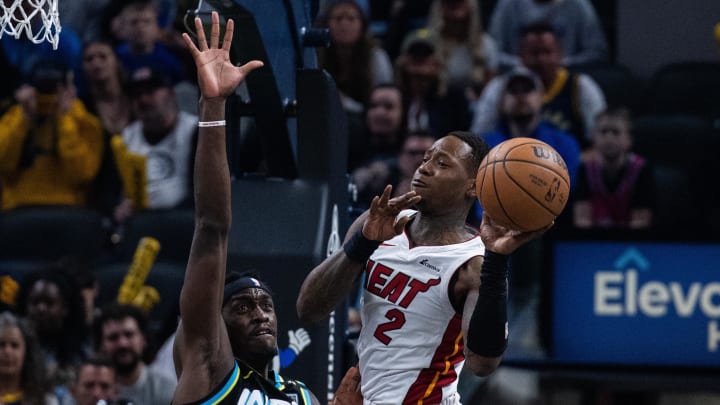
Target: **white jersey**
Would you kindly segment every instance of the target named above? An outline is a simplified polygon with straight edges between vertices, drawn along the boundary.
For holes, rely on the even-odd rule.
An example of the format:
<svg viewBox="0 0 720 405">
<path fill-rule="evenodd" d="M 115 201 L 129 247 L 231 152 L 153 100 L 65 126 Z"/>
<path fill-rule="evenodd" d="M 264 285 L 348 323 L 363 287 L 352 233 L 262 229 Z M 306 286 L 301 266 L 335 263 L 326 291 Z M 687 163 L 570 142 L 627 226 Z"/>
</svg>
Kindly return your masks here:
<svg viewBox="0 0 720 405">
<path fill-rule="evenodd" d="M 363 397 L 365 405 L 396 404 L 460 404 L 456 381 L 464 363 L 464 343 L 461 329 L 462 317 L 454 310 L 449 297 L 449 283 L 455 271 L 472 257 L 484 255 L 484 245 L 479 236 L 458 244 L 435 246 L 411 246 L 407 234 L 403 233 L 380 245 L 367 262 L 361 314 L 363 327 L 357 344 Z M 406 210 L 399 215 L 411 215 L 415 212 Z"/>
<path fill-rule="evenodd" d="M 197 116 L 184 112 L 180 112 L 176 126 L 169 134 L 158 143 L 153 145 L 147 142 L 143 134 L 143 125 L 139 120 L 132 123 L 123 130 L 123 140 L 129 152 L 146 156 L 148 206 L 153 209 L 174 208 L 190 195 L 191 160 L 194 153 L 193 142 L 198 120 Z"/>
</svg>

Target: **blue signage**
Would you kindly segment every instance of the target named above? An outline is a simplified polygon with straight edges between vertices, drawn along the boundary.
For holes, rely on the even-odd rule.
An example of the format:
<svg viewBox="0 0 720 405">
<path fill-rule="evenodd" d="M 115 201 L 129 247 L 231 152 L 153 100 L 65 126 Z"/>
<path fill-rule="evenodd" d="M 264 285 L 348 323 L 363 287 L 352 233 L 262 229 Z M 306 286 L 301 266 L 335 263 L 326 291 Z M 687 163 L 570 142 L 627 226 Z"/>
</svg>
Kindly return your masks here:
<svg viewBox="0 0 720 405">
<path fill-rule="evenodd" d="M 720 245 L 655 243 L 557 242 L 554 247 L 552 358 L 557 362 L 587 364 L 711 366 L 720 367 Z"/>
</svg>

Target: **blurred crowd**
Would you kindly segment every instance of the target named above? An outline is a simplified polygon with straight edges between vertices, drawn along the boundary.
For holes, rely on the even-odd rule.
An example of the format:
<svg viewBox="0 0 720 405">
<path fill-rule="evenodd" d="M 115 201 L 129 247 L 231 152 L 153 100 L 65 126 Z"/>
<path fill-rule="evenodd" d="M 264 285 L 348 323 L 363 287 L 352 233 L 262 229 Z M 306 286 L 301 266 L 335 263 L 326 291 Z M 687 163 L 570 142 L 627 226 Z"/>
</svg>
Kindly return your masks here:
<svg viewBox="0 0 720 405">
<path fill-rule="evenodd" d="M 192 213 L 192 169 L 197 133 L 195 67 L 182 41 L 185 12 L 197 6 L 190 0 L 81 0 L 59 2 L 62 19 L 59 48 L 5 35 L 0 43 L 0 67 L 5 77 L 0 86 L 0 223 L 6 233 L 13 220 L 29 212 L 40 228 L 54 209 L 64 217 L 79 210 L 99 231 L 81 243 L 85 227 L 72 225 L 77 240 L 58 240 L 47 245 L 73 243 L 76 251 L 53 252 L 31 266 L 13 268 L 11 262 L 0 269 L 0 404 L 95 404 L 99 399 L 134 404 L 169 403 L 176 380 L 168 347 L 159 349 L 176 325 L 177 312 L 171 306 L 157 319 L 149 319 L 147 307 L 115 303 L 113 290 L 103 290 L 94 265 L 130 259 L 138 240 L 128 236 L 140 219 L 155 216 L 145 226 L 162 227 L 178 242 L 170 260 L 182 267 L 192 233 L 192 221 L 178 227 L 179 217 L 163 217 L 169 212 Z M 329 0 L 322 2 L 315 26 L 329 29 L 329 47 L 317 49 L 317 62 L 335 80 L 348 124 L 348 156 L 347 171 L 357 190 L 351 205 L 361 211 L 389 183 L 397 196 L 409 190 L 412 174 L 423 161 L 425 150 L 450 130 L 466 130 L 494 145 L 516 136 L 536 138 L 553 146 L 566 161 L 572 182 L 571 201 L 556 225 L 559 230 L 675 230 L 702 224 L 690 211 L 672 223 L 663 215 L 699 196 L 684 181 L 705 163 L 700 156 L 714 130 L 715 111 L 668 111 L 637 95 L 656 94 L 615 61 L 604 26 L 590 0 L 499 0 L 487 8 L 478 0 Z M 699 153 L 686 164 L 672 160 L 677 133 L 688 131 L 695 135 L 685 149 Z M 652 135 L 675 127 L 667 142 L 648 141 Z M 478 205 L 467 221 L 477 226 L 483 208 Z M 718 208 L 711 218 L 720 221 Z"/>
</svg>

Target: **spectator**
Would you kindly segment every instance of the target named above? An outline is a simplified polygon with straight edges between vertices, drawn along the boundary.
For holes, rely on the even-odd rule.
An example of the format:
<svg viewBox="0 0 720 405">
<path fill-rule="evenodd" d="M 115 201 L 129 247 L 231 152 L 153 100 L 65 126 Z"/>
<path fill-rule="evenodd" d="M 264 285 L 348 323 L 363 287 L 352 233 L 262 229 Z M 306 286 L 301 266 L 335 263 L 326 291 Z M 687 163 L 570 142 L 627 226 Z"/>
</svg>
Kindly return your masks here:
<svg viewBox="0 0 720 405">
<path fill-rule="evenodd" d="M 574 184 L 580 160 L 580 152 L 578 144 L 573 137 L 543 120 L 542 113 L 543 88 L 540 79 L 528 69 L 520 67 L 507 74 L 506 86 L 503 90 L 500 107 L 501 119 L 501 124 L 498 130 L 481 135 L 491 148 L 506 140 L 516 137 L 527 137 L 537 139 L 550 145 L 561 155 L 567 166 L 572 184 Z"/>
<path fill-rule="evenodd" d="M 570 72 L 563 67 L 561 45 L 553 27 L 547 24 L 539 23 L 525 28 L 522 35 L 519 55 L 523 65 L 539 76 L 546 91 L 543 101 L 543 115 L 545 119 L 574 136 L 584 151 L 590 148 L 589 131 L 597 114 L 605 108 L 605 99 L 601 89 L 590 77 L 584 74 Z M 479 134 L 496 129 L 498 122 L 498 107 L 506 78 L 500 77 L 491 81 L 486 87 L 474 108 L 474 117 L 472 132 Z"/>
<path fill-rule="evenodd" d="M 652 225 L 655 196 L 655 187 L 652 169 L 644 158 L 632 152 L 631 121 L 629 111 L 623 108 L 607 110 L 598 115 L 595 126 L 592 132 L 593 136 L 594 158 L 586 160 L 580 167 L 573 207 L 574 225 L 579 228 L 623 228 L 638 229 L 647 228 Z"/>
<path fill-rule="evenodd" d="M 368 31 L 368 21 L 362 9 L 355 0 L 340 0 L 329 3 L 327 8 L 321 16 L 320 25 L 329 29 L 330 33 L 330 45 L 327 49 L 323 48 L 318 49 L 319 65 L 330 73 L 335 81 L 343 99 L 343 104 L 346 110 L 353 111 L 363 111 L 369 99 L 370 91 L 375 85 L 392 81 L 393 77 L 392 65 L 388 56 L 383 49 L 376 45 Z"/>
<path fill-rule="evenodd" d="M 434 33 L 435 45 L 442 65 L 441 72 L 441 80 L 446 81 L 448 85 L 463 89 L 470 100 L 475 100 L 479 95 L 483 87 L 494 75 L 498 68 L 498 51 L 494 40 L 487 34 L 483 32 L 478 0 L 434 0 L 429 19 L 429 29 Z"/>
<path fill-rule="evenodd" d="M 61 265 L 54 265 L 44 270 L 28 274 L 21 281 L 17 302 L 17 311 L 19 315 L 27 317 L 35 330 L 40 348 L 44 356 L 47 371 L 53 385 L 61 385 L 70 382 L 77 364 L 86 357 L 89 351 L 89 337 L 85 322 L 86 315 L 81 292 L 73 279 Z"/>
<path fill-rule="evenodd" d="M 379 33 L 383 39 L 383 47 L 388 53 L 391 59 L 395 60 L 399 54 L 404 39 L 407 33 L 415 29 L 426 26 L 428 16 L 433 0 L 415 0 L 411 1 L 403 0 L 369 0 L 371 20 L 375 23 L 379 23 L 381 28 Z"/>
<path fill-rule="evenodd" d="M 559 35 L 559 40 L 562 45 L 561 51 L 563 55 L 562 63 L 567 66 L 606 61 L 608 50 L 606 39 L 593 6 L 589 0 L 499 0 L 492 14 L 490 24 L 490 34 L 499 43 L 501 66 L 512 67 L 522 63 L 521 58 L 516 57 L 521 48 L 521 33 L 524 27 L 540 22 L 549 23 Z"/>
<path fill-rule="evenodd" d="M 197 116 L 179 110 L 170 80 L 161 70 L 145 67 L 137 70 L 131 76 L 129 88 L 134 111 L 138 119 L 124 129 L 122 135 L 123 143 L 127 153 L 115 152 L 127 197 L 115 208 L 114 219 L 121 223 L 140 209 L 167 209 L 180 207 L 191 202 L 191 175 L 197 131 Z M 137 185 L 128 170 L 142 173 L 146 180 L 146 184 Z M 147 195 L 147 201 L 141 201 L 132 197 L 139 195 Z M 133 155 L 141 159 L 127 158 Z M 144 188 L 139 190 L 134 187 Z"/>
<path fill-rule="evenodd" d="M 119 134 L 134 118 L 129 96 L 125 90 L 126 80 L 124 71 L 110 43 L 98 39 L 85 44 L 83 51 L 82 62 L 82 85 L 80 95 L 88 110 L 99 117 L 105 130 L 111 134 Z"/>
<path fill-rule="evenodd" d="M 550 145 L 561 155 L 567 166 L 572 187 L 574 185 L 580 160 L 580 150 L 577 141 L 569 134 L 557 128 L 543 119 L 541 112 L 542 107 L 543 91 L 542 83 L 538 77 L 526 68 L 520 67 L 508 73 L 500 102 L 500 124 L 497 130 L 482 134 L 482 137 L 491 148 L 512 137 L 527 137 L 537 139 Z M 472 224 L 479 224 L 482 217 L 482 207 L 476 202 L 468 220 Z M 566 215 L 562 215 L 556 222 L 560 227 L 570 222 Z"/>
<path fill-rule="evenodd" d="M 99 117 L 104 130 L 103 143 L 103 154 L 100 168 L 96 180 L 92 186 L 91 205 L 106 216 L 111 217 L 116 204 L 121 197 L 122 186 L 112 153 L 111 142 L 111 137 L 120 133 L 129 123 L 135 119 L 130 98 L 126 88 L 127 78 L 111 44 L 102 40 L 94 40 L 86 43 L 83 52 L 83 75 L 81 79 L 81 89 L 80 96 L 90 112 Z"/>
<path fill-rule="evenodd" d="M 23 320 L 17 317 L 8 311 L 0 312 L 0 403 L 7 405 L 57 405 L 58 401 L 51 393 L 50 386 L 45 376 L 45 367 L 40 350 L 31 327 Z"/>
<path fill-rule="evenodd" d="M 25 86 L 17 91 L 18 103 L 9 109 L 0 119 L 0 176 L 3 186 L 1 210 L 9 210 L 19 206 L 36 205 L 61 205 L 86 206 L 91 183 L 98 173 L 102 152 L 102 129 L 99 120 L 89 113 L 81 101 L 76 98 L 70 71 L 64 66 L 51 61 L 40 61 L 32 73 L 32 86 Z"/>
<path fill-rule="evenodd" d="M 169 404 L 172 399 L 176 381 L 154 371 L 148 368 L 145 361 L 149 356 L 150 352 L 147 331 L 147 319 L 140 309 L 129 305 L 112 304 L 105 308 L 95 322 L 95 335 L 98 352 L 110 359 L 114 365 L 118 386 L 119 396 L 127 399 L 137 404 Z"/>
<path fill-rule="evenodd" d="M 82 362 L 79 366 L 75 380 L 71 386 L 71 391 L 76 405 L 96 405 L 103 401 L 106 403 L 113 403 L 117 398 L 118 389 L 116 381 L 115 371 L 111 362 L 105 358 L 99 357 L 92 357 Z"/>
<path fill-rule="evenodd" d="M 373 197 L 381 194 L 385 187 L 389 184 L 393 185 L 393 197 L 404 194 L 410 190 L 410 184 L 415 170 L 419 167 L 423 160 L 425 152 L 437 139 L 428 132 L 418 131 L 409 134 L 402 145 L 402 149 L 394 157 L 373 161 L 366 165 L 359 168 L 353 172 L 353 177 L 358 189 L 358 207 L 365 209 L 369 208 Z"/>
<path fill-rule="evenodd" d="M 430 30 L 420 29 L 409 33 L 403 44 L 402 51 L 396 63 L 397 82 L 403 93 L 404 100 L 406 104 L 407 126 L 409 131 L 426 130 L 436 136 L 441 136 L 459 128 L 464 129 L 469 127 L 471 117 L 467 100 L 462 91 L 448 86 L 446 81 L 441 78 L 440 71 L 441 65 Z"/>
<path fill-rule="evenodd" d="M 392 84 L 381 84 L 372 89 L 369 106 L 365 118 L 364 131 L 350 139 L 349 146 L 349 157 L 348 164 L 351 171 L 361 165 L 376 160 L 392 157 L 396 155 L 400 148 L 406 133 L 406 121 L 404 115 L 403 96 L 400 88 Z"/>
<path fill-rule="evenodd" d="M 160 41 L 162 34 L 158 21 L 158 5 L 151 0 L 134 0 L 125 4 L 122 10 L 120 23 L 126 26 L 119 29 L 130 34 L 125 39 L 116 49 L 117 55 L 126 71 L 131 72 L 139 68 L 147 66 L 158 68 L 162 67 L 171 80 L 172 85 L 186 79 L 181 63 Z"/>
</svg>

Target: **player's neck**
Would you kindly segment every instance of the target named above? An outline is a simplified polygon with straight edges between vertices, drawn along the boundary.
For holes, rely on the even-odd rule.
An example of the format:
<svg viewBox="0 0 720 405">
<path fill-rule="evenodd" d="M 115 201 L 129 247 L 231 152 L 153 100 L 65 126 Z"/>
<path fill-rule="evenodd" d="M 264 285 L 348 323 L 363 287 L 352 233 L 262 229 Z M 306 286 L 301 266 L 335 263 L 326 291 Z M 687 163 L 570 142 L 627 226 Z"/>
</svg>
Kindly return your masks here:
<svg viewBox="0 0 720 405">
<path fill-rule="evenodd" d="M 245 365 L 249 367 L 257 373 L 261 375 L 265 378 L 269 380 L 271 376 L 270 375 L 272 361 L 260 360 L 256 360 L 254 361 L 250 359 L 241 360 Z"/>
<path fill-rule="evenodd" d="M 465 216 L 460 216 L 456 213 L 444 215 L 432 215 L 419 212 L 407 229 L 412 242 L 416 245 L 443 245 L 459 243 L 466 241 L 472 236 L 467 230 L 465 226 Z"/>
</svg>

